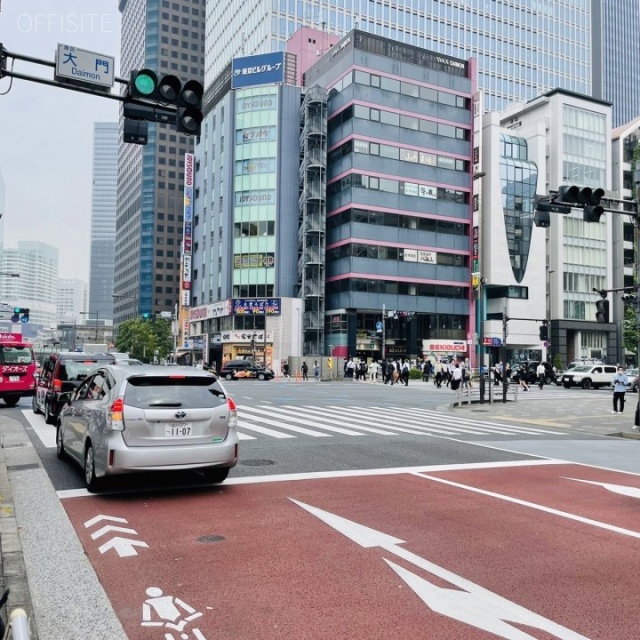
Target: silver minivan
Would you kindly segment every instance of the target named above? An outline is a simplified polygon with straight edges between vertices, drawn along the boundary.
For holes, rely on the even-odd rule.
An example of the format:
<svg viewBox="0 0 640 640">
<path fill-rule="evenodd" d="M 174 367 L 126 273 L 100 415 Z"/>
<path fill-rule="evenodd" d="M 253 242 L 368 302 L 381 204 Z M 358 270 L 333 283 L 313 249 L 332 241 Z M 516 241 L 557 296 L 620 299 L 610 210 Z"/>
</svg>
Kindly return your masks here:
<svg viewBox="0 0 640 640">
<path fill-rule="evenodd" d="M 107 476 L 144 471 L 198 469 L 210 482 L 223 482 L 238 460 L 237 412 L 235 404 L 216 377 L 205 371 L 189 367 L 164 368 L 146 365 L 134 366 L 105 365 L 91 372 L 74 393 L 65 398 L 67 403 L 60 413 L 57 426 L 57 454 L 60 459 L 69 457 L 83 467 L 88 491 L 98 490 Z"/>
</svg>

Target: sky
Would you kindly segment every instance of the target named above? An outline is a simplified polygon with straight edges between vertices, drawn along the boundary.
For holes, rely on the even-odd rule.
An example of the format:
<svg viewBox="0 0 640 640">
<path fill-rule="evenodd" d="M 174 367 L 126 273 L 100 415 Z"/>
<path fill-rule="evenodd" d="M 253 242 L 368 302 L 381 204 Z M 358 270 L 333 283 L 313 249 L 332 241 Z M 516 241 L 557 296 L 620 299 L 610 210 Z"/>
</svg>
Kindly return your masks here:
<svg viewBox="0 0 640 640">
<path fill-rule="evenodd" d="M 118 121 L 118 101 L 15 79 L 8 94 L 2 95 L 10 87 L 10 79 L 5 77 L 0 82 L 0 168 L 6 185 L 5 246 L 16 247 L 19 240 L 39 240 L 59 249 L 59 277 L 89 280 L 90 235 L 92 180 L 93 122 Z M 117 76 L 120 48 L 120 16 L 116 0 L 0 0 L 0 42 L 8 51 L 53 62 L 58 44 L 66 44 L 115 57 Z M 53 68 L 16 61 L 13 71 L 53 79 Z"/>
</svg>

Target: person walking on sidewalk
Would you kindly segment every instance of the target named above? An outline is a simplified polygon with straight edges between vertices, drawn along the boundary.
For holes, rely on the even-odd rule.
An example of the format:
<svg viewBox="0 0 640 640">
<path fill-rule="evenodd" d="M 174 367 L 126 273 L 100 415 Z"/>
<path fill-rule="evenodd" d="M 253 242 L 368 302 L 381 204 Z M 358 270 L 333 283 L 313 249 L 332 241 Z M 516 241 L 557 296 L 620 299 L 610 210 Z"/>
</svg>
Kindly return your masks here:
<svg viewBox="0 0 640 640">
<path fill-rule="evenodd" d="M 304 381 L 308 381 L 308 366 L 305 361 L 302 365 L 301 369 L 302 375 L 302 380 Z"/>
<path fill-rule="evenodd" d="M 632 428 L 632 430 L 636 431 L 640 430 L 640 399 L 637 404 L 635 412 L 634 425 Z"/>
<path fill-rule="evenodd" d="M 544 365 L 540 362 L 536 368 L 536 372 L 538 383 L 539 389 L 542 390 L 545 382 L 546 372 Z"/>
<path fill-rule="evenodd" d="M 625 401 L 625 397 L 628 379 L 622 367 L 618 367 L 617 372 L 613 379 L 612 384 L 614 388 L 613 397 L 613 414 L 623 413 Z"/>
</svg>

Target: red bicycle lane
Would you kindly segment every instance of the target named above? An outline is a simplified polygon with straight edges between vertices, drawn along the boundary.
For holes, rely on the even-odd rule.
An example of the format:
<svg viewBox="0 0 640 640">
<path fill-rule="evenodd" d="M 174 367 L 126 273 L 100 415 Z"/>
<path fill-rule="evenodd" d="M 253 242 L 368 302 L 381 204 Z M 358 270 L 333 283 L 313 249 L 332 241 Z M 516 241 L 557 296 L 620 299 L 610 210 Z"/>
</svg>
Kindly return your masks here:
<svg viewBox="0 0 640 640">
<path fill-rule="evenodd" d="M 563 498 L 568 477 L 620 486 L 640 487 L 639 477 L 580 466 L 551 464 L 505 468 L 428 472 L 428 478 L 409 473 L 228 485 L 205 492 L 160 495 L 71 498 L 62 502 L 107 593 L 131 640 L 223 639 L 386 639 L 427 638 L 435 640 L 544 639 L 636 640 L 640 635 L 639 579 L 634 567 L 640 536 L 609 502 L 620 499 L 620 510 L 637 508 L 639 499 L 573 480 L 569 486 L 582 488 Z M 132 554 L 121 557 L 108 542 L 111 535 L 144 542 Z M 120 531 L 98 532 L 110 524 L 134 531 L 136 535 Z M 95 520 L 104 514 L 120 520 Z"/>
</svg>

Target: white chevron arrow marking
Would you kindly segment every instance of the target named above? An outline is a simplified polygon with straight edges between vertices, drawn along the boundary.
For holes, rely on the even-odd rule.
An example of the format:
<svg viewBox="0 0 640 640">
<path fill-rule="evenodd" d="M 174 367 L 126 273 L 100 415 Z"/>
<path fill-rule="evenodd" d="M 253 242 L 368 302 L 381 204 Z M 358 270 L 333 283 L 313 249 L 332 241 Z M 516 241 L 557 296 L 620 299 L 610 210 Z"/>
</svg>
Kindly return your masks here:
<svg viewBox="0 0 640 640">
<path fill-rule="evenodd" d="M 107 525 L 96 531 L 91 534 L 91 538 L 95 540 L 96 539 L 110 532 L 115 532 L 128 534 L 133 535 L 138 535 L 137 531 L 133 529 L 111 525 Z"/>
<path fill-rule="evenodd" d="M 639 488 L 600 482 L 565 477 L 565 479 L 592 485 L 599 486 L 611 492 L 634 498 L 640 498 L 640 490 Z"/>
<path fill-rule="evenodd" d="M 493 634 L 506 640 L 537 640 L 533 636 L 515 627 L 511 623 L 528 626 L 550 634 L 561 640 L 589 640 L 588 638 L 539 615 L 419 556 L 399 547 L 404 541 L 384 533 L 290 498 L 290 500 L 357 544 L 365 548 L 378 547 L 451 584 L 457 588 L 442 588 L 384 558 L 383 559 L 430 609 L 442 615 Z"/>
<path fill-rule="evenodd" d="M 120 557 L 128 557 L 138 555 L 138 553 L 134 547 L 141 547 L 148 548 L 148 544 L 142 541 L 119 537 L 114 537 L 99 547 L 100 554 L 103 554 L 112 549 L 116 551 Z"/>
<path fill-rule="evenodd" d="M 95 524 L 104 520 L 108 520 L 114 522 L 118 522 L 123 524 L 127 524 L 129 522 L 125 519 L 120 517 L 115 517 L 101 514 L 89 520 L 84 523 L 85 528 L 89 528 Z"/>
</svg>

